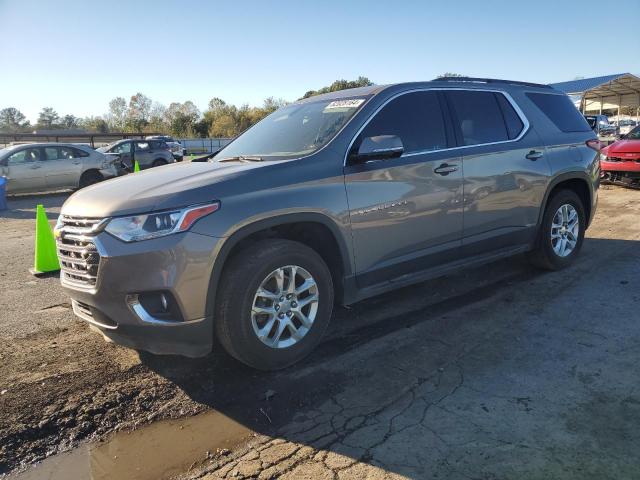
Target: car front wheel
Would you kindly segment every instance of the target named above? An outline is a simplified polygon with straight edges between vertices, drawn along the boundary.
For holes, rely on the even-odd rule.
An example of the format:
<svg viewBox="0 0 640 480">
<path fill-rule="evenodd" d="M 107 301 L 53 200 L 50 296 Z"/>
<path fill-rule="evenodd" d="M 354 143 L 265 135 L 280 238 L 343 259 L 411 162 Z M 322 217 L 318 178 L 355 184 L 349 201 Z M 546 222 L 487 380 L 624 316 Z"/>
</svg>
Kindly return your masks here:
<svg viewBox="0 0 640 480">
<path fill-rule="evenodd" d="M 282 239 L 272 239 L 257 243 L 230 259 L 223 273 L 217 297 L 215 323 L 218 340 L 229 354 L 251 367 L 262 370 L 277 370 L 297 362 L 309 354 L 318 344 L 329 323 L 333 307 L 334 294 L 331 274 L 326 264 L 317 252 L 301 243 Z"/>
</svg>

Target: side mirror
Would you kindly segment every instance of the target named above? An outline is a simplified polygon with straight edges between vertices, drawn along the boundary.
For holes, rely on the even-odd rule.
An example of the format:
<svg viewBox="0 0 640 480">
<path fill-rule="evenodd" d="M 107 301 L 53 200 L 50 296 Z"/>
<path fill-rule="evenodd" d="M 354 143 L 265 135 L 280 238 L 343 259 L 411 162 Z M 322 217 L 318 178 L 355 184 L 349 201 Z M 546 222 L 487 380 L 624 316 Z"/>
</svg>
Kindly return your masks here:
<svg viewBox="0 0 640 480">
<path fill-rule="evenodd" d="M 378 135 L 380 136 L 368 137 L 363 139 L 357 152 L 354 158 L 359 162 L 364 162 L 374 160 L 385 160 L 400 157 L 404 151 L 402 140 L 397 135 Z"/>
</svg>

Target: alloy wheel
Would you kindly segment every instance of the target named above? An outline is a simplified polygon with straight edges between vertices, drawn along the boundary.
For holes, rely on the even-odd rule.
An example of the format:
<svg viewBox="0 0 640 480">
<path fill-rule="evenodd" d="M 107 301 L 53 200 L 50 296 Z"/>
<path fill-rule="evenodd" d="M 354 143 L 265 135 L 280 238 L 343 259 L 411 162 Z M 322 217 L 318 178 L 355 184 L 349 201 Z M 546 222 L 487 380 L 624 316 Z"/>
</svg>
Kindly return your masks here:
<svg viewBox="0 0 640 480">
<path fill-rule="evenodd" d="M 556 255 L 560 257 L 566 257 L 572 253 L 576 247 L 578 241 L 580 229 L 580 224 L 578 212 L 572 204 L 564 204 L 558 208 L 552 220 L 550 237 L 553 249 Z"/>
<path fill-rule="evenodd" d="M 254 297 L 251 315 L 253 330 L 260 341 L 271 348 L 287 348 L 296 344 L 309 332 L 312 327 L 318 311 L 319 292 L 315 279 L 306 269 L 295 265 L 287 265 L 272 271 L 261 283 Z"/>
</svg>

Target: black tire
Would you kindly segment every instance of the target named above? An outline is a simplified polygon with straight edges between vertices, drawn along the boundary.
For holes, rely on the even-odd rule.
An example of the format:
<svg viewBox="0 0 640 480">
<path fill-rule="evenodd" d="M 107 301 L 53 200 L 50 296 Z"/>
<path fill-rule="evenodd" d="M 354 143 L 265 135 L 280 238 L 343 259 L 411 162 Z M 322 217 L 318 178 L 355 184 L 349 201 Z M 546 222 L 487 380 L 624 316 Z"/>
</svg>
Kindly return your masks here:
<svg viewBox="0 0 640 480">
<path fill-rule="evenodd" d="M 334 298 L 333 282 L 330 271 L 320 255 L 310 248 L 298 242 L 281 239 L 271 239 L 258 242 L 232 257 L 224 269 L 217 294 L 215 313 L 215 330 L 217 338 L 226 351 L 238 360 L 254 368 L 266 371 L 282 369 L 306 357 L 319 343 L 329 323 L 332 314 Z M 275 270 L 290 265 L 295 265 L 308 271 L 315 281 L 318 289 L 318 306 L 315 320 L 306 334 L 294 344 L 285 348 L 273 348 L 262 342 L 254 331 L 251 314 L 255 295 L 262 282 Z"/>
<path fill-rule="evenodd" d="M 554 194 L 547 204 L 543 217 L 537 241 L 537 248 L 529 254 L 529 260 L 535 266 L 542 269 L 555 271 L 566 267 L 572 263 L 578 255 L 581 249 L 586 228 L 586 220 L 584 206 L 581 200 L 575 192 L 571 190 L 560 190 Z M 551 229 L 554 216 L 560 207 L 566 204 L 573 206 L 578 214 L 579 230 L 576 244 L 572 252 L 564 257 L 558 255 L 554 250 L 551 238 Z"/>
<path fill-rule="evenodd" d="M 156 167 L 164 165 L 167 165 L 168 162 L 166 160 L 162 159 L 157 159 L 152 163 L 152 167 Z"/>
<path fill-rule="evenodd" d="M 79 183 L 79 188 L 84 188 L 90 185 L 96 184 L 104 179 L 102 175 L 99 171 L 95 170 L 89 170 L 84 172 L 81 176 Z"/>
</svg>

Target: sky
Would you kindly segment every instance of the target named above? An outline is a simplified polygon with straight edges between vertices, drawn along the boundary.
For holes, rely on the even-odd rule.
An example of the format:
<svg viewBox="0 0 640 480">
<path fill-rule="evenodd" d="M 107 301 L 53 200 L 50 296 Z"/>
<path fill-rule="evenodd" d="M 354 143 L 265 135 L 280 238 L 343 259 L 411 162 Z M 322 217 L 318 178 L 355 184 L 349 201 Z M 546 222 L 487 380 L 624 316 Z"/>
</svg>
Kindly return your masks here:
<svg viewBox="0 0 640 480">
<path fill-rule="evenodd" d="M 354 79 L 362 75 L 379 84 L 432 79 L 442 73 L 453 72 L 471 76 L 501 78 L 547 83 L 624 72 L 640 74 L 639 0 L 616 0 L 609 15 L 603 0 L 555 1 L 386 1 L 310 0 L 285 1 L 109 0 L 0 0 L 0 108 L 18 107 L 33 123 L 42 107 L 51 106 L 61 115 L 89 116 L 107 113 L 109 100 L 119 95 L 128 99 L 138 91 L 163 104 L 191 100 L 203 111 L 212 97 L 219 97 L 232 104 L 261 105 L 266 96 L 295 100 L 309 90 L 320 88 L 338 79 Z"/>
</svg>

